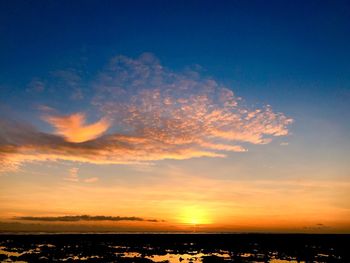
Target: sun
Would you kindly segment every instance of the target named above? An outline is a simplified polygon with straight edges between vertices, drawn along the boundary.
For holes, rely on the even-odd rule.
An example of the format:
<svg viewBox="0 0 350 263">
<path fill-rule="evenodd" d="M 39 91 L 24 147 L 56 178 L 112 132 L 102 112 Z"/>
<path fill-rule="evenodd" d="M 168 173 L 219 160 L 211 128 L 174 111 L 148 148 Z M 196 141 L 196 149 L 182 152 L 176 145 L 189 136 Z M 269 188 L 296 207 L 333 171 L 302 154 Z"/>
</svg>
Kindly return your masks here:
<svg viewBox="0 0 350 263">
<path fill-rule="evenodd" d="M 213 222 L 212 221 L 209 214 L 207 210 L 201 207 L 195 206 L 189 206 L 182 208 L 180 215 L 180 219 L 181 223 L 188 225 L 194 225 L 192 226 L 201 225 L 210 224 Z"/>
</svg>

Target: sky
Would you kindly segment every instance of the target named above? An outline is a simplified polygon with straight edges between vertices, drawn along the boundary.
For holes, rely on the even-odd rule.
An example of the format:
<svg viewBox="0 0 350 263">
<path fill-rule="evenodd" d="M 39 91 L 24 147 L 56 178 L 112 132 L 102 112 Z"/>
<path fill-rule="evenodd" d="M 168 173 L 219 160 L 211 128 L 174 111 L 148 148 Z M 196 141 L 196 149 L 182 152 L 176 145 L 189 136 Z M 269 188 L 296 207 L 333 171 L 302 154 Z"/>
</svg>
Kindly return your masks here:
<svg viewBox="0 0 350 263">
<path fill-rule="evenodd" d="M 0 232 L 27 232 L 124 232 L 170 231 L 175 232 L 235 232 L 350 233 L 350 1 L 51 1 L 16 1 L 0 1 Z"/>
</svg>

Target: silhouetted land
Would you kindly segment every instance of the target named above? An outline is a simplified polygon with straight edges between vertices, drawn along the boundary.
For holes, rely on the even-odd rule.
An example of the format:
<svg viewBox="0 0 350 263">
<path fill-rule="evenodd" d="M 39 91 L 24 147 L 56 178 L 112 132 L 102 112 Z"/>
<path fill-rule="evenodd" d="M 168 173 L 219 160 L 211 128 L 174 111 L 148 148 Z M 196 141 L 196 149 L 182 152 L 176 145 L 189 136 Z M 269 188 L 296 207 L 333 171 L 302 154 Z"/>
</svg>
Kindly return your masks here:
<svg viewBox="0 0 350 263">
<path fill-rule="evenodd" d="M 42 235 L 0 235 L 0 262 L 20 261 L 25 262 L 55 262 L 59 261 L 70 262 L 82 261 L 87 262 L 187 262 L 292 262 L 350 262 L 350 235 L 318 235 L 296 234 L 46 234 Z"/>
</svg>

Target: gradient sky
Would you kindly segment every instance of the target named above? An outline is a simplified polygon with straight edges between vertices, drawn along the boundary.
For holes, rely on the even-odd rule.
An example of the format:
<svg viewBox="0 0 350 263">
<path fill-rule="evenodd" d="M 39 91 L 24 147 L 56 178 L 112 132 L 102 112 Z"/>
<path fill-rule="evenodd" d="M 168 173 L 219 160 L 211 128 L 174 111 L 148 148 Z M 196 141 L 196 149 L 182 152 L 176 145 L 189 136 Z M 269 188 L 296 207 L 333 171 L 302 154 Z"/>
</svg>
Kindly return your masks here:
<svg viewBox="0 0 350 263">
<path fill-rule="evenodd" d="M 350 233 L 350 5 L 349 1 L 0 1 L 0 231 L 217 231 Z"/>
</svg>

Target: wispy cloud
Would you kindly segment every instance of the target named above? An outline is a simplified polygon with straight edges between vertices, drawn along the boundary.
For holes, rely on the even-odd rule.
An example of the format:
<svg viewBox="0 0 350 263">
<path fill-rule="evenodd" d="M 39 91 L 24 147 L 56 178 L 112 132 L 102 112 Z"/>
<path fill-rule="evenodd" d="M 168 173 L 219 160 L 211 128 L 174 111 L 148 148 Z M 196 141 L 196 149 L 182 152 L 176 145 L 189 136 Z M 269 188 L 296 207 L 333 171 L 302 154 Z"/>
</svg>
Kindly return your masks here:
<svg viewBox="0 0 350 263">
<path fill-rule="evenodd" d="M 97 177 L 90 177 L 92 178 L 88 178 L 84 179 L 84 182 L 89 183 L 93 183 L 98 181 L 100 179 Z"/>
<path fill-rule="evenodd" d="M 74 167 L 70 169 L 69 168 L 69 172 L 68 176 L 67 176 L 63 179 L 69 181 L 73 182 L 77 182 L 79 181 L 78 172 L 79 168 Z"/>
<path fill-rule="evenodd" d="M 38 217 L 30 216 L 18 217 L 12 218 L 16 220 L 30 221 L 61 222 L 68 222 L 87 221 L 134 221 L 155 222 L 159 222 L 159 220 L 153 219 L 147 219 L 139 217 L 133 217 L 135 216 L 130 217 L 112 216 L 100 216 L 80 215 L 76 215 L 72 216 L 68 216 L 46 217 Z"/>
<path fill-rule="evenodd" d="M 220 84 L 212 78 L 204 78 L 195 72 L 176 73 L 163 67 L 154 56 L 146 54 L 137 59 L 119 56 L 111 60 L 110 64 L 103 70 L 94 82 L 91 92 L 95 92 L 90 106 L 101 116 L 97 122 L 86 125 L 86 114 L 80 112 L 62 116 L 48 113 L 42 118 L 55 128 L 55 134 L 44 133 L 27 124 L 6 120 L 0 120 L 0 153 L 2 169 L 15 168 L 22 163 L 34 161 L 63 160 L 101 164 L 112 164 L 149 162 L 166 159 L 187 159 L 197 157 L 226 157 L 225 152 L 243 152 L 247 150 L 247 144 L 267 144 L 276 136 L 284 136 L 288 134 L 288 125 L 293 121 L 282 113 L 274 112 L 269 105 L 258 108 L 251 108 L 245 105 L 244 101 L 235 95 L 232 90 Z"/>
<path fill-rule="evenodd" d="M 314 231 L 318 231 L 328 229 L 332 227 L 325 225 L 321 223 L 318 223 L 318 224 L 311 226 L 306 226 L 302 229 Z"/>
<path fill-rule="evenodd" d="M 91 183 L 97 182 L 99 179 L 98 177 L 94 177 L 84 178 L 86 179 L 79 178 L 78 171 L 79 173 L 79 168 L 75 167 L 73 167 L 69 169 L 68 174 L 64 179 L 66 181 L 74 182 L 78 182 Z"/>
<path fill-rule="evenodd" d="M 33 78 L 30 83 L 29 83 L 27 88 L 26 91 L 31 92 L 35 92 L 39 93 L 44 91 L 45 90 L 45 86 L 46 86 L 45 82 L 37 78 Z"/>
</svg>

